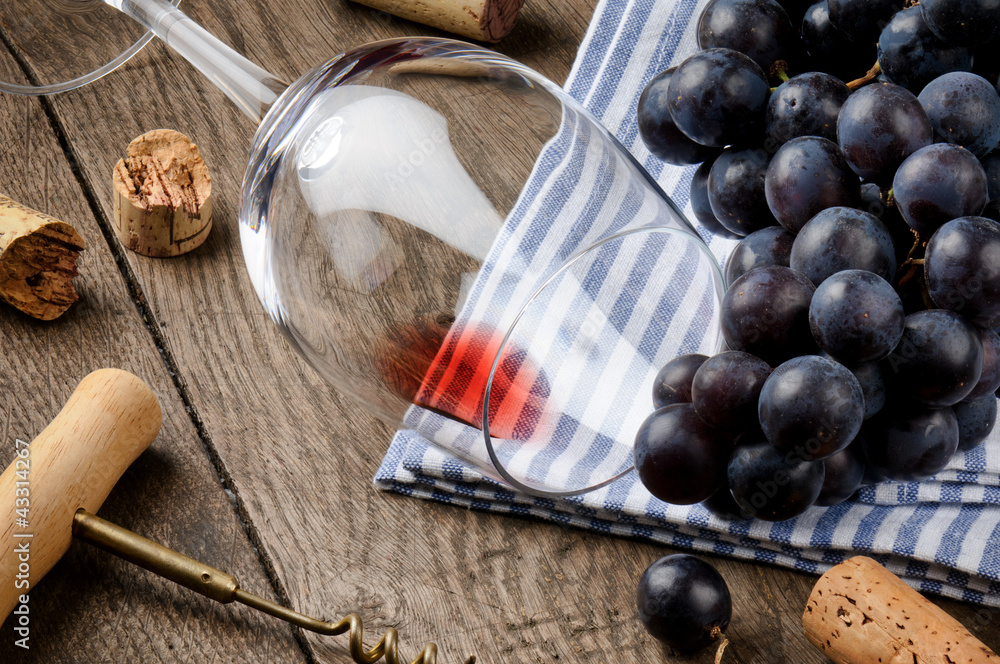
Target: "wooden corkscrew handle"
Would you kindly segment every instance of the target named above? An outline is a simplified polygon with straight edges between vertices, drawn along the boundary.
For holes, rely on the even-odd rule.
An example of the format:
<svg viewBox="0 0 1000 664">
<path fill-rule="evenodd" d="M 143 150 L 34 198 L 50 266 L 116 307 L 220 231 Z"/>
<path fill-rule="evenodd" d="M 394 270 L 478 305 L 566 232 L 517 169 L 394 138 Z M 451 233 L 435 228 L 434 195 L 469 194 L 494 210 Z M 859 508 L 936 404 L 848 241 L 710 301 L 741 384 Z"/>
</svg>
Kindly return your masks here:
<svg viewBox="0 0 1000 664">
<path fill-rule="evenodd" d="M 115 369 L 103 369 L 90 374 L 83 379 L 54 420 L 27 446 L 15 443 L 18 455 L 0 476 L 0 622 L 4 621 L 18 603 L 20 595 L 28 593 L 66 552 L 71 542 L 74 515 L 79 508 L 96 512 L 126 469 L 155 438 L 161 426 L 161 410 L 155 394 L 141 379 L 127 372 Z"/>
</svg>

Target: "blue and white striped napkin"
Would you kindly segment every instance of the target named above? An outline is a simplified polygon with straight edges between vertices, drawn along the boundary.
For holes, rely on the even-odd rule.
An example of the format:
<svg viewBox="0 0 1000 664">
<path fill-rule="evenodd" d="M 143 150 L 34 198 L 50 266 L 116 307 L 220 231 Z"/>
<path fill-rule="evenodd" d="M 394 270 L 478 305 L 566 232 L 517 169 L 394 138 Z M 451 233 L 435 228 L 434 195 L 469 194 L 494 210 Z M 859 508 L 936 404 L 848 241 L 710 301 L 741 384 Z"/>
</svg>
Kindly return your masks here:
<svg viewBox="0 0 1000 664">
<path fill-rule="evenodd" d="M 595 492 L 567 499 L 544 499 L 517 493 L 487 478 L 466 460 L 481 456 L 477 437 L 461 426 L 423 409 L 411 408 L 406 425 L 413 428 L 398 431 L 375 478 L 376 488 L 497 513 L 527 515 L 608 534 L 645 538 L 677 547 L 767 562 L 819 573 L 859 552 L 873 557 L 919 590 L 1000 607 L 1000 430 L 977 449 L 957 456 L 949 467 L 931 481 L 884 484 L 864 488 L 856 499 L 831 508 L 813 508 L 794 520 L 778 523 L 721 520 L 701 506 L 671 506 L 651 497 L 633 473 Z M 708 0 L 601 0 L 565 89 L 588 108 L 638 159 L 672 199 L 693 219 L 688 203 L 692 169 L 667 166 L 649 154 L 638 137 L 635 116 L 637 100 L 648 79 L 697 50 L 694 33 L 697 17 Z M 659 347 L 634 349 L 641 379 L 633 382 L 645 389 L 659 353 L 704 351 L 712 342 L 683 332 L 706 327 L 690 294 L 699 292 L 697 284 L 680 296 L 681 306 L 669 307 L 665 324 L 662 301 L 648 304 L 658 315 L 629 310 L 625 324 L 654 324 L 668 341 Z M 552 205 L 562 194 L 552 170 L 540 162 L 522 199 L 525 209 L 510 218 L 521 220 L 499 239 L 491 257 L 498 259 L 512 238 L 537 237 L 532 209 Z M 476 320 L 487 320 L 502 308 L 495 303 L 523 296 L 501 270 L 484 269 L 472 288 L 468 308 L 478 311 Z M 638 414 L 605 426 L 589 424 L 631 445 Z M 720 261 L 735 244 L 701 233 Z M 576 218 L 552 222 L 570 224 L 554 234 L 564 237 L 567 230 L 598 232 Z M 600 284 L 590 304 L 619 285 Z M 542 259 L 561 262 L 560 243 Z M 434 431 L 435 446 L 417 431 Z M 627 202 L 629 191 L 615 193 Z"/>
</svg>

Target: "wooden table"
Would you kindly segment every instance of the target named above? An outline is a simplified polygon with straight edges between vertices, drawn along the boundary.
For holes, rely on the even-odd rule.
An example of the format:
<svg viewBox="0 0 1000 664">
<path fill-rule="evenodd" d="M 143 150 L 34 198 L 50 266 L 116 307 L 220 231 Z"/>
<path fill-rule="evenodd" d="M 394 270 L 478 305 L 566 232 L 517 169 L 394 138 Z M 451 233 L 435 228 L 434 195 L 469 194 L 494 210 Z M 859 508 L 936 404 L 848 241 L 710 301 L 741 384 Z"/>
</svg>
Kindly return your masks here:
<svg viewBox="0 0 1000 664">
<path fill-rule="evenodd" d="M 9 463 L 18 437 L 29 441 L 51 419 L 85 373 L 106 366 L 131 370 L 152 385 L 163 405 L 164 427 L 153 447 L 130 468 L 101 511 L 102 516 L 237 575 L 245 588 L 276 598 L 311 615 L 333 617 L 358 611 L 372 634 L 392 625 L 400 630 L 403 654 L 412 657 L 427 639 L 439 643 L 442 664 L 458 663 L 473 652 L 484 662 L 678 662 L 642 631 L 634 609 L 635 584 L 644 567 L 669 551 L 663 547 L 378 493 L 371 481 L 392 432 L 325 385 L 284 342 L 255 297 L 243 265 L 236 224 L 239 183 L 254 128 L 212 85 L 160 43 L 153 43 L 125 67 L 81 90 L 46 99 L 0 96 L 0 192 L 77 226 L 87 241 L 77 284 L 83 299 L 58 321 L 42 324 L 5 307 L 0 313 L 0 462 Z M 31 595 L 31 650 L 14 648 L 10 621 L 0 631 L 0 662 L 348 662 L 345 638 L 307 635 L 245 608 L 221 606 L 78 543 Z M 112 168 L 133 136 L 160 126 L 183 131 L 198 143 L 214 175 L 216 225 L 206 246 L 181 258 L 156 261 L 123 250 L 110 229 Z M 186 10 L 212 32 L 270 70 L 290 80 L 334 54 L 373 39 L 436 32 L 341 0 L 185 0 Z M 735 596 L 727 662 L 824 662 L 801 634 L 799 616 L 814 578 L 785 569 L 714 558 Z M 565 79 L 594 7 L 594 0 L 530 0 L 515 32 L 498 47 L 560 82 Z M 999 614 L 944 600 L 943 605 L 995 649 L 1000 643 Z M 43 64 L 26 61 L 27 75 Z M 708 653 L 687 661 L 711 662 Z"/>
</svg>

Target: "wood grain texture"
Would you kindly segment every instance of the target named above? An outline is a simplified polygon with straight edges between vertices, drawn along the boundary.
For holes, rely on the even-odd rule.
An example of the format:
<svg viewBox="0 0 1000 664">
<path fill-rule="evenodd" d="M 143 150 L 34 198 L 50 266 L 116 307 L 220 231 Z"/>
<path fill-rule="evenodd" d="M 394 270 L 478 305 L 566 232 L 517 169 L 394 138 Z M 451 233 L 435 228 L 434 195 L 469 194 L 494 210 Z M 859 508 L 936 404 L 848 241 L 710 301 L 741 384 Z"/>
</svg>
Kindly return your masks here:
<svg viewBox="0 0 1000 664">
<path fill-rule="evenodd" d="M 82 378 L 93 370 L 108 367 L 124 368 L 144 379 L 158 396 L 163 410 L 163 429 L 154 444 L 124 473 L 99 515 L 236 574 L 250 588 L 271 596 L 268 579 L 212 468 L 201 442 L 109 250 L 39 101 L 0 95 L 0 190 L 35 209 L 73 223 L 89 247 L 81 256 L 77 284 L 82 299 L 57 321 L 43 324 L 3 305 L 0 311 L 0 464 L 4 468 L 14 457 L 16 439 L 32 441 L 51 421 Z M 239 652 L 240 661 L 302 663 L 306 659 L 292 632 L 246 608 L 222 607 L 78 542 L 30 594 L 31 633 L 28 652 L 14 646 L 11 620 L 0 629 L 0 663 L 104 663 L 136 661 L 226 661 Z"/>
<path fill-rule="evenodd" d="M 643 568 L 670 550 L 660 546 L 564 529 L 558 525 L 478 513 L 374 491 L 371 481 L 392 433 L 326 385 L 287 346 L 258 303 L 244 269 L 236 224 L 237 192 L 254 127 L 188 65 L 154 44 L 118 72 L 87 88 L 52 99 L 52 108 L 85 184 L 97 197 L 105 225 L 111 213 L 111 191 L 106 175 L 131 137 L 158 126 L 178 129 L 195 140 L 213 173 L 216 226 L 210 239 L 195 252 L 164 262 L 126 254 L 127 265 L 145 299 L 150 324 L 162 341 L 164 351 L 246 522 L 294 608 L 325 618 L 358 611 L 372 632 L 391 625 L 400 629 L 403 654 L 412 656 L 426 639 L 439 642 L 442 664 L 457 662 L 473 651 L 485 662 L 710 662 L 712 655 L 675 659 L 644 633 L 635 616 L 635 586 Z M 339 51 L 379 37 L 439 33 L 343 0 L 271 0 L 264 2 L 192 0 L 185 9 L 209 30 L 274 73 L 289 80 Z M 733 663 L 824 662 L 823 656 L 802 637 L 799 619 L 814 577 L 756 564 L 712 557 L 734 594 L 734 613 L 725 660 Z M 559 81 L 564 81 L 595 4 L 593 0 L 563 3 L 541 0 L 526 5 L 516 29 L 497 48 Z M 202 661 L 178 635 L 192 629 L 208 630 L 226 610 L 176 610 L 145 636 L 152 660 Z M 175 497 L 152 509 L 164 528 L 187 528 L 187 538 L 225 539 L 217 524 L 206 518 L 184 522 Z M 136 597 L 171 608 L 182 595 L 144 577 L 124 577 L 142 587 L 119 602 L 120 609 L 130 614 L 148 610 Z M 999 616 L 953 602 L 941 603 L 989 646 L 1000 640 Z M 113 661 L 127 661 L 128 642 L 51 634 L 64 651 L 81 646 Z M 342 639 L 307 636 L 310 657 L 323 664 L 348 661 Z M 232 630 L 230 651 L 213 653 L 216 661 L 246 661 L 248 634 Z M 51 582 L 68 591 L 78 587 L 71 578 Z M 139 489 L 127 481 L 116 495 Z M 204 510 L 224 508 L 207 501 Z"/>
</svg>

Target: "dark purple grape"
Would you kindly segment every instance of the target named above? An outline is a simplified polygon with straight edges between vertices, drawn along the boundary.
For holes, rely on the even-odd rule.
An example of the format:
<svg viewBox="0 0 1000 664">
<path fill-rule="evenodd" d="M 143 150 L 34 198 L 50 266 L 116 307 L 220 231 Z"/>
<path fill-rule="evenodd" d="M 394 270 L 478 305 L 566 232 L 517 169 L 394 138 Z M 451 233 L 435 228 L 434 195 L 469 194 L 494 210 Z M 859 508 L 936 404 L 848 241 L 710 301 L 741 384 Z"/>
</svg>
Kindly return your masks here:
<svg viewBox="0 0 1000 664">
<path fill-rule="evenodd" d="M 961 217 L 942 225 L 928 242 L 925 256 L 924 271 L 929 295 L 937 306 L 957 312 L 980 327 L 994 328 L 1000 325 L 1000 271 L 997 258 L 1000 254 L 1000 224 L 984 217 Z"/>
<path fill-rule="evenodd" d="M 765 109 L 770 89 L 762 70 L 753 60 L 741 53 L 728 49 L 714 48 L 695 53 L 680 64 L 672 76 L 668 88 L 670 113 L 677 127 L 690 138 L 704 145 L 722 147 L 732 144 L 747 144 L 759 139 L 762 133 Z"/>
<path fill-rule="evenodd" d="M 878 59 L 882 72 L 888 80 L 917 93 L 932 80 L 946 73 L 956 71 L 969 71 L 972 67 L 972 53 L 969 48 L 950 44 L 942 40 L 931 31 L 923 19 L 921 7 L 915 6 L 897 12 L 878 38 Z"/>
<path fill-rule="evenodd" d="M 958 423 L 953 408 L 929 408 L 907 403 L 891 404 L 865 424 L 862 437 L 866 461 L 879 474 L 889 479 L 903 481 L 926 479 L 942 470 L 952 458 L 957 448 L 959 437 Z"/>
<path fill-rule="evenodd" d="M 690 200 L 694 214 L 698 222 L 713 234 L 726 239 L 739 239 L 743 236 L 733 233 L 724 227 L 715 217 L 710 205 L 708 194 L 708 179 L 711 168 L 714 163 L 714 158 L 702 163 L 695 171 L 692 177 Z"/>
<path fill-rule="evenodd" d="M 860 385 L 852 373 L 842 365 L 817 355 L 809 355 L 791 359 L 776 368 L 765 382 L 759 398 L 758 414 L 761 427 L 768 441 L 783 452 L 792 453 L 798 458 L 810 460 L 823 459 L 846 447 L 854 439 L 861 427 L 865 412 L 863 395 Z"/>
<path fill-rule="evenodd" d="M 869 419 L 883 408 L 887 400 L 886 386 L 880 363 L 871 362 L 862 364 L 852 367 L 848 367 L 858 380 L 861 387 L 865 403 L 865 410 L 864 419 Z"/>
<path fill-rule="evenodd" d="M 668 163 L 675 165 L 697 164 L 714 158 L 720 151 L 716 148 L 706 147 L 693 141 L 681 132 L 675 125 L 668 109 L 667 98 L 668 85 L 675 68 L 671 68 L 661 73 L 652 79 L 643 91 L 639 99 L 637 109 L 638 131 L 643 142 L 653 155 Z"/>
<path fill-rule="evenodd" d="M 717 491 L 712 496 L 701 503 L 707 510 L 716 516 L 724 520 L 731 521 L 745 520 L 752 519 L 753 516 L 741 508 L 734 498 L 727 484 Z"/>
<path fill-rule="evenodd" d="M 979 381 L 976 386 L 965 399 L 972 400 L 988 395 L 992 396 L 1000 387 L 1000 335 L 996 331 L 979 328 L 978 332 L 984 351 L 983 358 L 983 367 Z"/>
<path fill-rule="evenodd" d="M 815 503 L 824 483 L 825 471 L 822 462 L 806 461 L 778 449 L 766 441 L 739 447 L 734 451 L 728 467 L 728 479 L 731 492 L 739 506 L 754 517 L 767 521 L 783 521 L 798 516 Z"/>
<path fill-rule="evenodd" d="M 983 77 L 967 72 L 952 72 L 941 76 L 928 83 L 918 95 L 918 99 L 928 116 L 935 134 L 936 141 L 959 145 L 966 148 L 977 157 L 984 157 L 1000 144 L 1000 97 L 994 87 Z"/>
<path fill-rule="evenodd" d="M 782 146 L 774 156 L 767 168 L 765 183 L 765 194 L 768 207 L 779 223 L 793 233 L 797 233 L 816 214 L 828 208 L 839 206 L 853 207 L 860 204 L 860 182 L 858 176 L 853 172 L 836 143 L 821 137 L 807 136 L 793 139 Z"/>
<path fill-rule="evenodd" d="M 813 0 L 781 0 L 780 3 L 785 10 L 794 26 L 800 26 L 805 13 L 813 3 Z"/>
<path fill-rule="evenodd" d="M 705 500 L 725 483 L 726 463 L 732 448 L 732 438 L 708 426 L 696 413 L 692 404 L 681 403 L 667 406 L 655 411 L 641 425 L 635 439 L 634 462 L 640 481 L 652 495 L 670 504 L 689 505 Z"/>
<path fill-rule="evenodd" d="M 795 236 L 780 226 L 769 226 L 754 232 L 743 238 L 730 254 L 726 262 L 725 278 L 727 284 L 731 284 L 744 274 L 757 267 L 774 266 L 788 267 L 790 254 Z"/>
<path fill-rule="evenodd" d="M 639 581 L 636 601 L 640 620 L 652 636 L 680 653 L 692 653 L 705 647 L 720 639 L 730 623 L 732 612 L 731 597 L 724 578 L 709 564 L 689 554 L 673 554 L 659 559 L 645 570 Z"/>
<path fill-rule="evenodd" d="M 874 40 L 870 45 L 853 43 L 848 36 L 840 31 L 831 23 L 829 6 L 827 0 L 812 5 L 806 10 L 801 25 L 801 37 L 807 51 L 818 64 L 818 68 L 845 81 L 850 81 L 864 76 L 876 61 L 876 51 Z"/>
<path fill-rule="evenodd" d="M 877 217 L 881 220 L 889 209 L 887 192 L 877 184 L 872 182 L 862 182 L 860 188 L 861 202 L 860 209 L 869 213 Z"/>
<path fill-rule="evenodd" d="M 769 99 L 765 116 L 766 148 L 772 153 L 786 142 L 801 136 L 817 136 L 837 141 L 836 127 L 839 111 L 851 92 L 839 78 L 820 72 L 809 72 L 794 77 L 778 86 Z"/>
<path fill-rule="evenodd" d="M 891 285 L 876 274 L 862 270 L 845 270 L 830 276 L 817 287 L 810 305 L 810 325 L 815 339 L 820 347 L 838 361 L 849 366 L 883 359 L 895 348 L 902 335 L 905 316 L 901 300 Z"/>
<path fill-rule="evenodd" d="M 847 367 L 858 381 L 861 387 L 865 405 L 864 420 L 869 419 L 883 408 L 887 401 L 887 393 L 885 380 L 882 373 L 881 364 L 877 362 L 871 362 Z M 826 352 L 821 352 L 820 356 L 835 362 L 838 361 Z"/>
<path fill-rule="evenodd" d="M 994 428 L 997 415 L 997 399 L 993 393 L 973 400 L 967 400 L 957 403 L 953 408 L 957 420 L 959 435 L 957 450 L 965 452 L 972 449 L 984 441 Z"/>
<path fill-rule="evenodd" d="M 724 337 L 730 349 L 744 351 L 761 358 L 773 366 L 793 357 L 815 351 L 815 345 L 809 329 L 808 310 L 814 287 L 804 275 L 786 267 L 773 266 L 756 268 L 746 273 L 730 286 L 723 299 L 721 322 Z"/>
<path fill-rule="evenodd" d="M 866 465 L 862 485 L 871 485 L 886 481 L 888 479 L 870 464 L 868 464 L 866 458 Z M 862 432 L 857 440 L 861 444 L 862 450 L 864 453 L 865 444 Z M 863 453 L 862 456 L 866 456 Z"/>
<path fill-rule="evenodd" d="M 945 41 L 956 45 L 971 46 L 983 45 L 997 35 L 1000 24 L 1000 4 L 995 0 L 921 0 L 920 5 L 921 13 L 928 27 L 936 36 Z"/>
<path fill-rule="evenodd" d="M 652 392 L 654 407 L 659 408 L 678 403 L 690 403 L 692 399 L 692 385 L 694 376 L 702 364 L 709 359 L 707 355 L 697 354 L 683 354 L 674 358 L 660 369 L 654 380 Z"/>
<path fill-rule="evenodd" d="M 730 430 L 745 429 L 749 423 L 756 424 L 758 398 L 765 380 L 771 372 L 770 366 L 762 359 L 741 351 L 727 351 L 719 354 L 709 359 L 700 367 L 695 375 L 692 387 L 692 402 L 697 413 L 705 422 L 714 427 Z"/>
<path fill-rule="evenodd" d="M 764 184 L 770 157 L 764 149 L 752 149 L 742 150 L 728 147 L 715 161 L 709 174 L 708 193 L 711 208 L 716 219 L 726 228 L 734 233 L 744 236 L 760 229 L 777 223 L 768 207 Z"/>
<path fill-rule="evenodd" d="M 987 177 L 987 184 L 989 201 L 986 207 L 982 213 L 982 216 L 1000 222 L 1000 152 L 995 152 L 980 160 Z"/>
<path fill-rule="evenodd" d="M 773 0 L 711 0 L 702 12 L 698 25 L 697 38 L 699 49 L 724 48 L 739 51 L 754 60 L 766 74 L 775 61 L 787 59 L 797 37 L 796 30 L 782 6 Z"/>
<path fill-rule="evenodd" d="M 901 6 L 896 0 L 828 0 L 831 23 L 840 31 L 856 42 L 865 43 L 875 43 L 879 37 L 881 31 Z"/>
<path fill-rule="evenodd" d="M 986 174 L 980 163 L 971 152 L 957 145 L 939 143 L 922 148 L 908 157 L 897 170 L 893 182 L 893 192 L 896 204 L 907 224 L 927 239 L 944 223 L 957 217 L 977 215 L 983 211 L 987 201 L 987 187 Z"/>
<path fill-rule="evenodd" d="M 880 183 L 890 181 L 898 166 L 912 153 L 932 143 L 933 131 L 927 116 L 915 95 L 904 88 L 890 83 L 873 83 L 856 90 L 843 105 L 838 120 L 838 142 L 852 168 L 862 178 Z"/>
<path fill-rule="evenodd" d="M 983 360 L 983 348 L 976 329 L 962 317 L 950 311 L 935 309 L 911 314 L 905 318 L 904 332 L 900 342 L 883 364 L 883 372 L 890 387 L 890 393 L 935 408 L 950 406 L 967 397 L 977 383 L 981 375 Z"/>
<path fill-rule="evenodd" d="M 831 506 L 839 504 L 845 501 L 853 495 L 861 485 L 865 473 L 866 463 L 863 452 L 861 448 L 862 442 L 856 439 L 851 445 L 823 460 L 825 471 L 824 484 L 815 504 L 819 506 Z"/>
<path fill-rule="evenodd" d="M 893 242 L 888 230 L 874 215 L 851 208 L 837 207 L 823 210 L 802 227 L 793 244 L 789 266 L 803 274 L 817 285 L 830 276 L 840 271 L 853 269 L 870 271 L 887 280 L 893 279 L 896 267 Z"/>
</svg>

